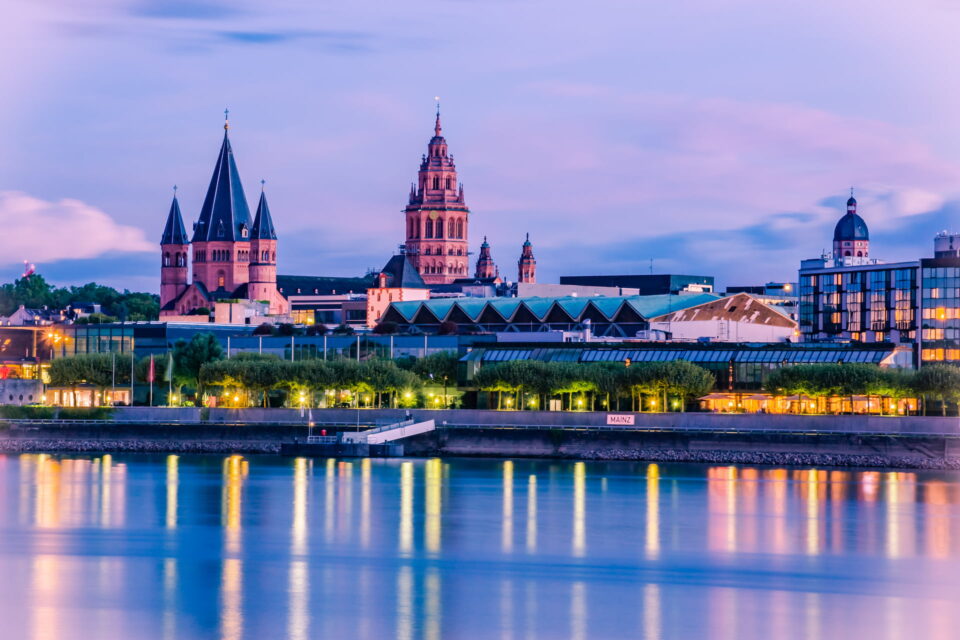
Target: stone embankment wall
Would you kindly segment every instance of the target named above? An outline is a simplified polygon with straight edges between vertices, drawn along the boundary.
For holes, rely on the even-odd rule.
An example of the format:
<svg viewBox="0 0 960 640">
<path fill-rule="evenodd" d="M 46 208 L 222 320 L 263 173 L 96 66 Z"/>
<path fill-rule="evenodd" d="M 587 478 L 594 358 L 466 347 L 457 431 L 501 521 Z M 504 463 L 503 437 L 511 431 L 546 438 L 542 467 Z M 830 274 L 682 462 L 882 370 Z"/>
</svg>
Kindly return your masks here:
<svg viewBox="0 0 960 640">
<path fill-rule="evenodd" d="M 436 419 L 438 431 L 403 440 L 408 455 L 446 455 L 683 461 L 730 463 L 960 468 L 960 418 L 927 417 L 746 415 L 693 413 L 634 414 L 634 426 L 607 426 L 607 413 L 462 411 L 410 410 L 415 419 Z M 289 409 L 204 410 L 189 408 L 136 408 L 117 409 L 111 422 L 103 424 L 58 423 L 38 425 L 9 419 L 7 432 L 0 434 L 0 451 L 108 451 L 277 453 L 280 443 L 306 438 L 309 419 L 329 434 L 401 420 L 406 410 L 360 410 L 340 409 L 304 411 Z"/>
</svg>

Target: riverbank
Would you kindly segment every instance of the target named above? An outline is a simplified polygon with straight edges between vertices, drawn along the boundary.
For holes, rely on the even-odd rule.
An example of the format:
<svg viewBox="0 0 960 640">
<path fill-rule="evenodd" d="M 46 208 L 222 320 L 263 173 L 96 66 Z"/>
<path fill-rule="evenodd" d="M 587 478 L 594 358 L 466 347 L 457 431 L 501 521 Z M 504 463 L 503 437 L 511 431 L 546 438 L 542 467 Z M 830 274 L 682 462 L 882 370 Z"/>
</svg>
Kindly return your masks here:
<svg viewBox="0 0 960 640">
<path fill-rule="evenodd" d="M 438 430 L 402 440 L 408 456 L 536 458 L 777 465 L 960 469 L 960 421 L 955 418 L 881 418 L 874 416 L 790 416 L 692 414 L 615 414 L 633 416 L 634 425 L 612 424 L 605 413 L 457 411 L 415 411 L 415 418 L 437 420 Z M 35 423 L 10 420 L 0 436 L 0 453 L 116 452 L 277 454 L 283 442 L 303 441 L 310 431 L 298 412 L 289 410 L 234 410 L 212 415 L 219 421 L 185 422 L 182 409 L 165 414 L 157 409 L 135 413 L 138 422 L 122 420 L 122 414 L 112 421 Z M 402 418 L 403 412 L 393 411 L 314 410 L 315 436 L 324 428 L 328 436 Z M 167 415 L 165 422 L 146 422 Z"/>
</svg>

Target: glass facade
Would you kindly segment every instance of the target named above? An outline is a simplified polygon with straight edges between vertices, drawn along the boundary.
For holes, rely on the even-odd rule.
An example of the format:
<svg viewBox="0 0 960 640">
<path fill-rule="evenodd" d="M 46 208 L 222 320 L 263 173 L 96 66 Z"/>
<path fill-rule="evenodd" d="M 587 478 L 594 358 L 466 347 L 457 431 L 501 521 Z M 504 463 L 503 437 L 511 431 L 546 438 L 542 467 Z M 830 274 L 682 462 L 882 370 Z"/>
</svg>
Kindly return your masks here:
<svg viewBox="0 0 960 640">
<path fill-rule="evenodd" d="M 947 362 L 953 364 L 960 364 L 960 258 L 936 258 L 922 261 L 921 270 L 922 317 L 921 356 L 921 363 Z"/>
<path fill-rule="evenodd" d="M 808 342 L 840 340 L 844 341 L 913 343 L 917 341 L 917 327 L 919 311 L 917 262 L 800 270 L 800 285 L 799 324 L 803 340 Z"/>
</svg>

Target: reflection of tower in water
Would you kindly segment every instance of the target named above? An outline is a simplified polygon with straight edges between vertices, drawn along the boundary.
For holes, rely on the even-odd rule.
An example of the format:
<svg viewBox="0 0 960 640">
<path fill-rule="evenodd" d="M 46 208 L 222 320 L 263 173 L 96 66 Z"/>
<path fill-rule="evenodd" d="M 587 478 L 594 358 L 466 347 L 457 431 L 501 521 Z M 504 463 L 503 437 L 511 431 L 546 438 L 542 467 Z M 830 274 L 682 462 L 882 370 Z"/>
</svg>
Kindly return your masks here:
<svg viewBox="0 0 960 640">
<path fill-rule="evenodd" d="M 236 640 L 242 637 L 243 627 L 242 597 L 243 583 L 243 562 L 239 555 L 242 550 L 242 495 L 243 481 L 248 472 L 248 463 L 240 455 L 232 455 L 223 460 L 223 485 L 221 493 L 221 525 L 224 530 L 224 557 L 222 561 L 220 592 L 220 635 L 223 640 Z"/>
</svg>

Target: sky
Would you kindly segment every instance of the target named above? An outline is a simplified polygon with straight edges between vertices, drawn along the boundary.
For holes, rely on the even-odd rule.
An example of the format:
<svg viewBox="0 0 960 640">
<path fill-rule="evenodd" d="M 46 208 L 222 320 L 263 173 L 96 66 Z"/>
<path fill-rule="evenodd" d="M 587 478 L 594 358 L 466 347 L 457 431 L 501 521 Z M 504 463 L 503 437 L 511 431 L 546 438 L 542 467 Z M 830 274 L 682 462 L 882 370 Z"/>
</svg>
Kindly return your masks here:
<svg viewBox="0 0 960 640">
<path fill-rule="evenodd" d="M 26 259 L 57 285 L 98 282 L 136 290 L 159 290 L 159 240 L 175 184 L 188 228 L 198 214 L 222 138 L 223 109 L 229 106 L 233 149 L 252 210 L 263 178 L 279 238 L 279 272 L 302 275 L 358 275 L 384 264 L 404 239 L 403 208 L 433 126 L 434 97 L 440 95 L 444 130 L 471 208 L 471 251 L 487 236 L 502 274 L 513 280 L 524 234 L 530 232 L 541 282 L 556 282 L 560 275 L 650 273 L 715 275 L 720 286 L 795 280 L 799 262 L 830 248 L 833 229 L 852 185 L 871 232 L 871 256 L 891 261 L 930 256 L 934 233 L 960 229 L 960 89 L 950 73 L 960 65 L 960 2 L 950 0 L 813 2 L 749 0 L 606 1 L 476 0 L 341 3 L 229 0 L 11 0 L 0 30 L 0 282 L 17 278 Z"/>
</svg>

